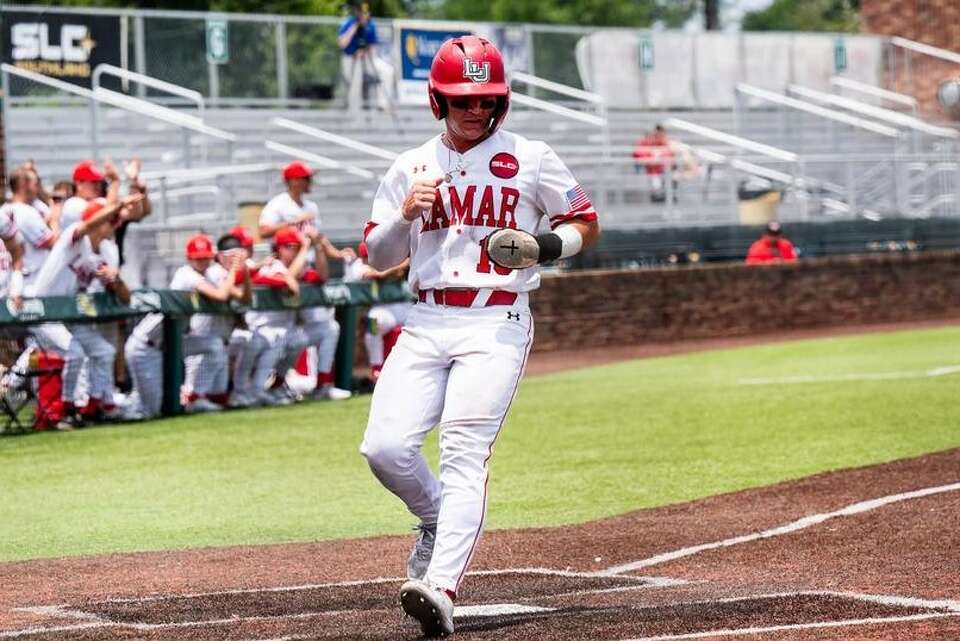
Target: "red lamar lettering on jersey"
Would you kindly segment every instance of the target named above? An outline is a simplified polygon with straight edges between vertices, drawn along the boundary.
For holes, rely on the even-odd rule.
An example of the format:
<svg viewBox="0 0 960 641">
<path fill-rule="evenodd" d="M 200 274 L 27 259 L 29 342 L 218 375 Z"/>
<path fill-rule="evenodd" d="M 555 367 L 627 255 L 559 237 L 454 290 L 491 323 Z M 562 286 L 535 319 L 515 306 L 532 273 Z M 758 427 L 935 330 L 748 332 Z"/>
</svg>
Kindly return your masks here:
<svg viewBox="0 0 960 641">
<path fill-rule="evenodd" d="M 440 230 L 454 224 L 500 228 L 517 228 L 515 212 L 520 200 L 520 192 L 513 187 L 501 186 L 499 196 L 499 206 L 494 205 L 496 198 L 493 187 L 489 185 L 485 186 L 476 209 L 475 206 L 477 185 L 468 185 L 462 196 L 456 187 L 451 185 L 448 189 L 450 206 L 450 215 L 446 210 L 440 190 L 436 190 L 436 198 L 430 213 L 424 218 L 421 233 Z"/>
</svg>

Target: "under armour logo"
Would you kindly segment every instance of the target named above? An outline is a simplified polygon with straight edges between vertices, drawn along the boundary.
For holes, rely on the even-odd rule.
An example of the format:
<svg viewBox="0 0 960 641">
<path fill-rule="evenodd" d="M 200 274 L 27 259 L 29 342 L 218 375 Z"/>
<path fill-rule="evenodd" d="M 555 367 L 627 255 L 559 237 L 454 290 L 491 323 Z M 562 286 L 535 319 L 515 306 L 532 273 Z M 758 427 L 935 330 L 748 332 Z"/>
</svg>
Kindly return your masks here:
<svg viewBox="0 0 960 641">
<path fill-rule="evenodd" d="M 508 310 L 507 315 L 508 320 L 514 320 L 519 321 L 520 319 L 520 314 L 518 313 L 514 313 L 509 311 Z"/>
<path fill-rule="evenodd" d="M 417 171 L 426 172 L 427 170 L 427 165 L 423 164 L 425 165 L 417 166 L 416 164 L 413 168 L 413 173 L 415 174 L 419 172 Z"/>
<path fill-rule="evenodd" d="M 478 63 L 465 57 L 464 62 L 463 75 L 476 83 L 484 83 L 489 81 L 490 75 L 490 63 L 486 62 Z"/>
</svg>

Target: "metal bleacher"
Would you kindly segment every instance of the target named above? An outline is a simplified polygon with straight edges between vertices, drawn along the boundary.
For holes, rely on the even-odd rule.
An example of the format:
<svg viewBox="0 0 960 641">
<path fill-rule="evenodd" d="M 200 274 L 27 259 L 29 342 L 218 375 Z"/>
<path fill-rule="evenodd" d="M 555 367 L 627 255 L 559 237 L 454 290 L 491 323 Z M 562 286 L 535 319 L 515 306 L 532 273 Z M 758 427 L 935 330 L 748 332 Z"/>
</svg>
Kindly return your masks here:
<svg viewBox="0 0 960 641">
<path fill-rule="evenodd" d="M 860 221 L 904 217 L 924 219 L 957 213 L 960 175 L 955 148 L 957 130 L 917 119 L 909 105 L 907 113 L 794 87 L 787 94 L 753 91 L 736 110 L 651 111 L 606 109 L 601 101 L 577 101 L 583 92 L 557 90 L 559 108 L 547 114 L 515 86 L 517 99 L 506 124 L 513 132 L 548 142 L 572 169 L 600 210 L 607 230 L 660 230 L 665 248 L 682 249 L 685 242 L 662 230 L 738 225 L 738 188 L 750 177 L 763 176 L 783 196 L 778 215 L 783 222 Z M 294 156 L 317 161 L 320 167 L 314 191 L 326 232 L 336 240 L 358 239 L 378 180 L 390 163 L 390 153 L 370 154 L 366 145 L 397 154 L 442 131 L 426 107 L 395 106 L 393 115 L 374 110 L 351 114 L 330 103 L 307 108 L 203 106 L 201 127 L 182 127 L 173 116 L 156 117 L 142 101 L 97 100 L 95 128 L 90 100 L 73 96 L 21 102 L 5 110 L 9 165 L 34 159 L 48 183 L 68 177 L 76 160 L 90 157 L 122 159 L 141 157 L 157 213 L 130 235 L 144 264 L 143 281 L 150 285 L 166 279 L 169 266 L 178 263 L 183 238 L 201 228 L 215 234 L 236 223 L 241 203 L 262 203 L 282 189 L 278 168 Z M 670 134 L 699 166 L 690 176 L 681 176 L 666 202 L 652 202 L 649 177 L 631 156 L 635 145 L 657 123 L 667 123 Z M 743 243 L 735 233 L 725 249 L 723 234 L 709 242 L 694 243 L 708 258 L 725 256 Z M 187 102 L 166 101 L 173 111 L 198 121 L 198 109 Z M 345 146 L 304 134 L 309 127 L 352 141 Z M 528 76 L 528 84 L 543 82 Z M 301 127 L 282 126 L 287 120 Z"/>
</svg>

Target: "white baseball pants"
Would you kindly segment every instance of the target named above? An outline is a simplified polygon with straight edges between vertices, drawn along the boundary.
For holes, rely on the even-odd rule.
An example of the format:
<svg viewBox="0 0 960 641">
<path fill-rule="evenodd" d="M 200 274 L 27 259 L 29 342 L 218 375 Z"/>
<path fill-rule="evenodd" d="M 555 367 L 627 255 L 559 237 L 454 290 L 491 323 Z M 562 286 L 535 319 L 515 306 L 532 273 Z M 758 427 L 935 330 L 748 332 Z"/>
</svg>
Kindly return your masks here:
<svg viewBox="0 0 960 641">
<path fill-rule="evenodd" d="M 394 304 L 373 306 L 368 313 L 368 331 L 364 333 L 364 343 L 371 366 L 382 366 L 384 359 L 384 348 L 383 337 L 397 326 L 405 322 L 411 305 L 405 303 L 400 305 Z"/>
<path fill-rule="evenodd" d="M 338 342 L 341 329 L 339 324 L 334 318 L 324 321 L 307 323 L 303 325 L 303 330 L 306 336 L 307 344 L 317 347 L 317 372 L 322 373 L 332 372 Z"/>
<path fill-rule="evenodd" d="M 427 524 L 437 523 L 437 539 L 425 580 L 438 587 L 457 592 L 479 540 L 486 513 L 488 465 L 496 439 L 518 387 L 533 338 L 533 320 L 527 305 L 462 308 L 419 304 L 414 307 L 400 337 L 384 367 L 374 392 L 368 424 L 360 451 L 381 483 L 403 501 L 411 512 Z M 434 476 L 420 450 L 425 437 L 438 423 L 440 427 L 440 479 Z"/>
<path fill-rule="evenodd" d="M 159 349 L 146 343 L 134 333 L 128 337 L 124 347 L 124 354 L 127 368 L 140 403 L 140 410 L 145 418 L 151 418 L 159 415 L 162 407 L 163 393 L 163 355 Z"/>
<path fill-rule="evenodd" d="M 89 387 L 89 395 L 96 398 L 112 400 L 113 388 L 113 368 L 116 349 L 99 333 L 93 325 L 74 324 L 68 329 L 63 323 L 45 323 L 32 328 L 31 333 L 43 349 L 55 351 L 64 359 L 64 366 L 61 374 L 62 384 L 61 398 L 66 402 L 73 403 L 76 395 L 77 386 L 84 360 L 87 359 L 90 380 Z"/>
<path fill-rule="evenodd" d="M 184 387 L 187 393 L 195 393 L 202 396 L 226 393 L 228 382 L 228 357 L 226 345 L 220 336 L 212 335 L 186 335 L 183 344 L 185 368 Z"/>
</svg>

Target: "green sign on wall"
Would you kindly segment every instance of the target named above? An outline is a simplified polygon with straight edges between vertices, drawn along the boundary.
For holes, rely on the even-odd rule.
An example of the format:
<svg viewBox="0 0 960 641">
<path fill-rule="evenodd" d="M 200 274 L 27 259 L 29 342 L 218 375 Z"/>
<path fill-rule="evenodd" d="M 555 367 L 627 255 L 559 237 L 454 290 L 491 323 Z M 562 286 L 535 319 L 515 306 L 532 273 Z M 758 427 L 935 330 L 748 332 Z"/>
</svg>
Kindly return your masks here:
<svg viewBox="0 0 960 641">
<path fill-rule="evenodd" d="M 212 64 L 225 64 L 229 62 L 229 39 L 228 24 L 226 20 L 220 19 L 208 19 L 206 21 L 206 53 L 207 61 Z"/>
<path fill-rule="evenodd" d="M 654 56 L 654 49 L 652 37 L 645 35 L 641 37 L 639 44 L 639 62 L 641 70 L 648 71 L 654 69 L 654 65 L 655 61 Z"/>
<path fill-rule="evenodd" d="M 847 52 L 844 38 L 838 36 L 834 43 L 834 54 L 835 72 L 841 72 L 847 70 Z"/>
</svg>

